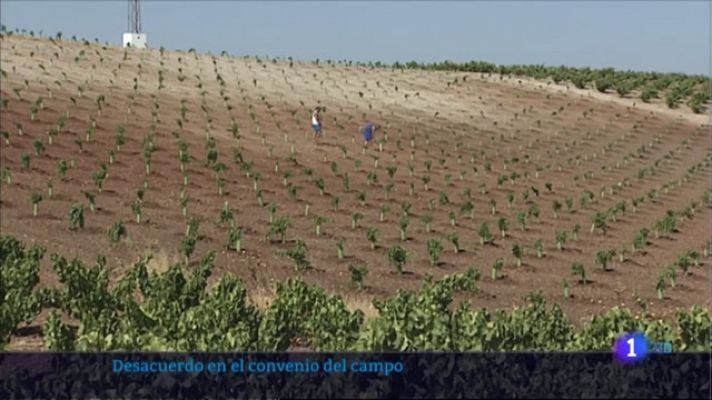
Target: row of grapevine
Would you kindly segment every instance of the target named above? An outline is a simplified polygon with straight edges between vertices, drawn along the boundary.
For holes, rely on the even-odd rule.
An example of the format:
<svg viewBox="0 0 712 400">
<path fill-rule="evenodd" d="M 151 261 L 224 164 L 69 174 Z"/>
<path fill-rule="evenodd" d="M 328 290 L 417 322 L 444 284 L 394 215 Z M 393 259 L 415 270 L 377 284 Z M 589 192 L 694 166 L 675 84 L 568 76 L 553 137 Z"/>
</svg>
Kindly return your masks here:
<svg viewBox="0 0 712 400">
<path fill-rule="evenodd" d="M 556 83 L 568 81 L 574 84 L 578 89 L 593 88 L 603 93 L 613 90 L 621 97 L 625 97 L 635 90 L 639 91 L 639 98 L 646 103 L 655 98 L 662 98 L 669 108 L 676 108 L 686 98 L 687 104 L 694 113 L 704 113 L 705 106 L 712 98 L 711 88 L 709 78 L 702 76 L 693 76 L 677 73 L 661 73 L 649 72 L 621 71 L 610 68 L 598 69 L 566 67 L 549 67 L 541 65 L 498 65 L 485 62 L 474 61 L 463 63 L 444 62 L 427 64 L 410 62 L 404 64 L 396 63 L 390 66 L 394 69 L 420 69 L 461 72 L 480 73 L 521 76 L 525 76 L 540 80 L 545 79 L 551 79 Z M 459 79 L 455 78 L 452 83 L 457 84 Z M 383 68 L 388 66 L 379 63 Z M 463 83 L 467 78 L 462 78 Z"/>
<path fill-rule="evenodd" d="M 712 86 L 708 77 L 700 75 L 688 75 L 680 73 L 664 73 L 615 70 L 611 68 L 592 69 L 561 66 L 527 65 L 499 65 L 482 61 L 472 61 L 460 63 L 449 61 L 430 63 L 420 63 L 413 61 L 404 63 L 398 62 L 391 64 L 379 62 L 359 62 L 326 60 L 328 65 L 334 66 L 338 64 L 351 65 L 374 68 L 390 68 L 396 70 L 413 69 L 490 74 L 499 74 L 501 78 L 505 76 L 525 76 L 540 80 L 550 79 L 557 83 L 564 81 L 570 82 L 579 89 L 591 88 L 603 93 L 613 90 L 621 97 L 625 97 L 637 90 L 639 98 L 646 103 L 658 98 L 662 99 L 669 108 L 677 108 L 684 100 L 694 113 L 703 113 L 712 97 Z M 448 85 L 466 82 L 467 77 L 453 79 Z M 0 35 L 12 35 L 13 31 L 3 26 Z M 160 75 L 159 89 L 163 88 L 162 81 L 163 77 Z M 56 37 L 60 41 L 63 36 L 59 32 Z M 290 56 L 288 65 L 293 66 L 293 62 Z M 320 60 L 316 58 L 313 62 L 318 65 Z M 89 40 L 83 39 L 84 44 L 89 44 Z M 226 56 L 227 52 L 223 51 L 220 56 Z M 161 56 L 166 49 L 161 48 Z M 74 61 L 80 61 L 80 55 Z M 192 48 L 189 52 L 196 53 Z M 75 36 L 72 40 L 77 41 Z"/>
<path fill-rule="evenodd" d="M 675 324 L 634 314 L 629 310 L 616 307 L 604 314 L 595 316 L 581 328 L 575 328 L 558 305 L 548 305 L 539 292 L 533 292 L 526 296 L 526 304 L 510 311 L 477 309 L 465 301 L 454 307 L 453 296 L 456 291 L 477 292 L 478 271 L 474 269 L 437 280 L 427 277 L 418 291 L 399 291 L 397 295 L 374 303 L 379 314 L 367 320 L 361 310 L 349 310 L 343 299 L 297 279 L 278 284 L 274 300 L 263 312 L 250 302 L 247 290 L 240 279 L 231 274 L 225 274 L 209 289 L 208 282 L 215 259 L 215 253 L 208 253 L 190 273 L 178 264 L 161 273 L 147 271 L 149 256 L 140 260 L 112 285 L 105 258 L 100 257 L 92 268 L 77 259 L 70 260 L 55 254 L 50 258 L 60 282 L 59 286 L 38 289 L 38 266 L 45 253 L 41 247 L 27 248 L 16 239 L 5 235 L 0 241 L 0 342 L 3 348 L 21 323 L 33 321 L 43 308 L 51 310 L 42 330 L 45 346 L 52 350 L 85 351 L 138 350 L 213 351 L 285 351 L 297 338 L 314 350 L 410 351 L 427 350 L 454 351 L 606 350 L 621 332 L 642 330 L 653 340 L 669 340 L 678 351 L 710 349 L 710 318 L 707 310 L 694 305 L 689 311 L 678 311 Z M 76 330 L 66 323 L 68 319 L 79 324 Z"/>
</svg>

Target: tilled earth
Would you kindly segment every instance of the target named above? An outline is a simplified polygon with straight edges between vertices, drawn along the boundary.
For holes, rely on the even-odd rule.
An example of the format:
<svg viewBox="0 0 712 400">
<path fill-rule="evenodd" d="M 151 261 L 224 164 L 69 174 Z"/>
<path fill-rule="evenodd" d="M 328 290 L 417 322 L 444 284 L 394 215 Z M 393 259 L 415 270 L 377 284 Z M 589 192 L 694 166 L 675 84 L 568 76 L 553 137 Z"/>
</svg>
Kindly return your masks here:
<svg viewBox="0 0 712 400">
<path fill-rule="evenodd" d="M 200 218 L 199 239 L 192 263 L 211 250 L 219 252 L 214 278 L 226 271 L 241 276 L 259 305 L 269 302 L 275 283 L 296 276 L 344 296 L 351 305 L 372 314 L 371 300 L 394 294 L 398 289 L 416 289 L 428 273 L 440 277 L 476 266 L 482 274 L 479 294 L 461 298 L 480 308 L 511 308 L 527 293 L 538 289 L 577 323 L 617 305 L 641 311 L 636 304 L 646 301 L 652 314 L 667 319 L 678 309 L 709 302 L 709 261 L 705 259 L 685 277 L 678 268 L 678 284 L 658 300 L 655 287 L 659 275 L 690 249 L 702 253 L 710 238 L 709 209 L 701 203 L 710 181 L 709 168 L 687 171 L 709 157 L 709 122 L 684 110 L 665 110 L 661 104 L 644 105 L 543 82 L 481 74 L 381 69 L 343 64 L 307 63 L 205 55 L 184 52 L 132 51 L 68 41 L 7 37 L 1 41 L 2 98 L 10 100 L 0 113 L 1 130 L 9 131 L 9 143 L 1 142 L 0 163 L 12 173 L 12 184 L 1 183 L 0 230 L 5 234 L 90 263 L 100 254 L 106 255 L 116 277 L 144 254 L 155 254 L 151 267 L 160 270 L 183 259 L 179 247 L 187 226 L 178 201 L 182 183 L 176 135 L 188 144 L 188 215 Z M 695 200 L 700 204 L 692 219 L 678 221 L 678 230 L 666 238 L 651 237 L 644 251 L 630 252 L 634 237 L 641 228 L 649 228 L 669 210 L 680 211 Z M 237 148 L 259 178 L 264 204 L 275 203 L 278 216 L 288 216 L 292 223 L 285 244 L 267 239 L 269 210 L 259 206 L 253 181 L 233 160 Z M 245 233 L 242 253 L 225 250 L 228 228 L 215 223 L 226 201 Z M 279 251 L 293 246 L 297 239 L 306 242 L 311 269 L 299 272 Z M 219 196 L 214 172 L 206 163 L 206 135 L 215 138 L 226 191 Z M 593 215 L 625 200 L 627 210 L 608 222 L 608 232 L 589 232 Z M 403 275 L 387 262 L 387 250 L 399 244 L 411 253 Z M 615 256 L 607 272 L 595 263 L 597 250 L 627 249 L 623 263 Z M 323 105 L 324 136 L 314 143 L 310 126 L 311 108 Z M 368 120 L 384 125 L 365 151 L 357 129 Z M 67 217 L 72 204 L 85 204 L 85 228 L 71 231 Z M 348 265 L 366 265 L 369 271 L 362 292 L 352 288 Z M 145 173 L 142 142 L 154 126 L 155 134 L 150 175 Z M 15 348 L 32 347 L 42 317 L 13 341 Z M 91 177 L 108 160 L 111 149 L 116 155 L 100 193 Z M 431 266 L 425 242 L 432 238 L 440 239 L 444 248 L 437 266 Z M 121 218 L 129 235 L 118 243 L 110 243 L 106 229 Z M 136 223 L 131 205 L 146 180 L 141 223 Z M 47 256 L 41 271 L 41 286 L 58 282 Z M 399 225 L 403 203 L 410 203 L 406 241 L 401 241 Z M 574 261 L 584 264 L 590 282 L 583 286 L 570 270 Z M 520 230 L 517 213 L 537 206 L 540 217 L 527 217 L 527 231 Z M 479 228 L 486 221 L 495 239 L 493 244 L 480 245 Z M 516 243 L 524 248 L 523 265 L 516 268 L 511 246 Z M 48 132 L 64 114 L 66 124 L 49 145 Z M 506 262 L 496 281 L 490 279 L 491 266 L 500 257 Z M 285 170 L 291 172 L 290 182 L 299 188 L 293 199 L 283 184 Z M 465 190 L 470 190 L 474 212 L 461 214 Z M 42 193 L 38 217 L 32 217 L 31 193 Z M 561 252 L 556 246 L 555 231 L 570 232 Z M 116 130 L 125 123 L 126 142 L 117 151 Z M 370 226 L 379 230 L 376 250 L 365 235 Z M 95 193 L 96 212 L 90 212 L 83 190 Z M 71 165 L 64 181 L 57 174 L 60 159 Z M 45 106 L 31 120 L 31 107 L 41 95 Z M 320 237 L 315 234 L 314 216 L 326 216 Z M 446 235 L 457 233 L 461 250 L 456 254 Z M 594 201 L 582 208 L 579 200 L 586 191 L 594 193 Z M 389 164 L 397 167 L 386 199 Z M 429 212 L 433 218 L 430 234 L 420 218 Z M 500 236 L 498 219 L 509 221 L 505 239 Z M 569 282 L 573 298 L 563 298 L 562 280 Z M 338 261 L 336 247 L 343 239 L 346 258 Z M 93 119 L 97 125 L 91 142 L 84 139 Z M 537 258 L 533 243 L 543 241 L 544 257 Z M 238 123 L 240 140 L 229 129 L 232 117 Z M 21 154 L 30 155 L 29 169 L 21 167 Z M 326 184 L 323 196 L 314 182 L 321 177 Z M 551 204 L 556 200 L 563 205 L 556 218 Z M 390 209 L 382 223 L 378 214 L 383 205 Z M 632 198 L 645 198 L 633 213 Z M 352 214 L 364 215 L 352 230 Z M 99 95 L 106 99 L 99 116 L 97 105 Z M 183 101 L 187 122 L 179 126 Z M 44 149 L 36 156 L 34 142 L 41 142 Z M 578 240 L 572 240 L 571 231 L 579 224 Z M 569 195 L 574 203 L 570 211 L 565 202 Z M 456 212 L 455 226 L 451 225 L 450 212 Z M 368 173 L 373 172 L 377 179 L 369 184 Z M 365 206 L 358 198 L 359 191 L 365 194 Z M 47 198 L 50 179 L 54 194 Z M 655 202 L 647 195 L 657 189 Z M 342 183 L 348 173 L 350 189 Z M 426 192 L 423 176 L 430 178 Z"/>
</svg>

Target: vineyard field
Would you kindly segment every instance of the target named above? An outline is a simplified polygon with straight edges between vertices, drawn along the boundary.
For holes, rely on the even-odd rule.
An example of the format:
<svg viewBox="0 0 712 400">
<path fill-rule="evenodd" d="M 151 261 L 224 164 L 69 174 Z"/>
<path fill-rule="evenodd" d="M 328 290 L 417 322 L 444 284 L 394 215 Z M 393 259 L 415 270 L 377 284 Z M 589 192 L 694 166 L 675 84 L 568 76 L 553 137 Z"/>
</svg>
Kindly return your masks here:
<svg viewBox="0 0 712 400">
<path fill-rule="evenodd" d="M 0 318 L 0 345 L 12 350 L 45 348 L 64 349 L 282 350 L 300 348 L 327 350 L 569 350 L 608 349 L 612 336 L 635 327 L 686 350 L 709 347 L 710 152 L 709 79 L 684 76 L 479 65 L 373 65 L 331 60 L 301 61 L 180 51 L 127 49 L 86 41 L 4 34 L 0 42 L 0 133 Z M 322 106 L 324 136 L 315 141 L 310 125 L 311 110 Z M 366 148 L 358 129 L 368 121 L 382 125 Z"/>
</svg>

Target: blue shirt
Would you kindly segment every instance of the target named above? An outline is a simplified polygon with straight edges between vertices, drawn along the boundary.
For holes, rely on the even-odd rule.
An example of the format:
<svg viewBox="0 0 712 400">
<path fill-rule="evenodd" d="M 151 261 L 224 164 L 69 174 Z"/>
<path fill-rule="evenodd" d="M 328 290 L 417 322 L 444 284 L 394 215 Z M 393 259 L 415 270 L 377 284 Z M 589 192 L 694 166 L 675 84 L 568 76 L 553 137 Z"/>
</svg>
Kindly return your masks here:
<svg viewBox="0 0 712 400">
<path fill-rule="evenodd" d="M 372 136 L 375 125 L 372 123 L 370 123 L 368 124 L 362 128 L 362 130 L 364 137 L 366 140 L 370 140 Z"/>
</svg>

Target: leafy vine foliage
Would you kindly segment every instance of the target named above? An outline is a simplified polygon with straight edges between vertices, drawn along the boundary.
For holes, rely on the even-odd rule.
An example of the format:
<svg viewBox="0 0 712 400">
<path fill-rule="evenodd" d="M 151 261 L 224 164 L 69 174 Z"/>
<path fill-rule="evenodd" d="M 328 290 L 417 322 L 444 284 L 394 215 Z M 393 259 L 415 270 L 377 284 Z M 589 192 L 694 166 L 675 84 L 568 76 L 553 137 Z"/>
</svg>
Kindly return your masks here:
<svg viewBox="0 0 712 400">
<path fill-rule="evenodd" d="M 41 309 L 40 293 L 34 289 L 39 281 L 39 262 L 43 258 L 45 250 L 40 247 L 33 247 L 28 250 L 17 240 L 8 236 L 2 236 L 0 240 L 0 350 L 3 350 L 12 333 L 21 322 L 31 323 L 39 313 Z"/>
<path fill-rule="evenodd" d="M 27 248 L 15 238 L 0 237 L 0 344 L 3 348 L 22 323 L 31 323 L 43 309 L 51 309 L 43 327 L 43 338 L 47 349 L 62 351 L 112 351 L 116 350 L 179 351 L 286 351 L 297 342 L 310 349 L 325 351 L 472 351 L 609 350 L 613 340 L 623 332 L 642 330 L 654 341 L 671 341 L 675 349 L 683 351 L 710 350 L 710 319 L 708 311 L 698 306 L 678 312 L 675 324 L 634 315 L 630 310 L 615 308 L 594 317 L 581 328 L 575 328 L 557 304 L 549 305 L 540 293 L 533 292 L 526 296 L 524 305 L 509 311 L 476 309 L 467 302 L 453 304 L 456 292 L 476 293 L 480 272 L 475 268 L 437 280 L 427 276 L 418 292 L 401 290 L 393 297 L 373 302 L 378 314 L 367 319 L 361 310 L 351 311 L 342 298 L 293 278 L 277 285 L 275 298 L 266 309 L 260 310 L 250 301 L 246 287 L 238 277 L 225 272 L 212 286 L 208 285 L 216 255 L 210 252 L 188 273 L 182 265 L 173 265 L 164 272 L 149 271 L 150 256 L 142 258 L 112 284 L 105 258 L 99 257 L 91 268 L 78 259 L 70 260 L 56 254 L 49 257 L 60 283 L 54 287 L 38 289 L 40 264 L 45 252 L 41 247 Z"/>
</svg>

